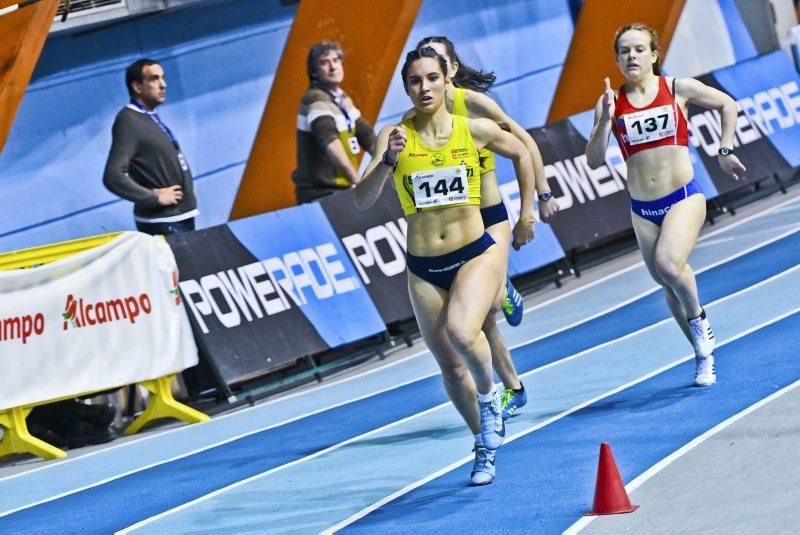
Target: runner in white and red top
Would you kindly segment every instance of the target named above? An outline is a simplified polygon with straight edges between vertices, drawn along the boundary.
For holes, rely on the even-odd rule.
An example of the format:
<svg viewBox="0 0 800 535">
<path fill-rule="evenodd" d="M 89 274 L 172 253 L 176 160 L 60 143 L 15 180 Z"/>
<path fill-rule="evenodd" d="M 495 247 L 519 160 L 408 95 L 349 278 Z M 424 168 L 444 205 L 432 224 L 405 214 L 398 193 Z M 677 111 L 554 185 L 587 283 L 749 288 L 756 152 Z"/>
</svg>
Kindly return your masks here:
<svg viewBox="0 0 800 535">
<path fill-rule="evenodd" d="M 587 163 L 594 169 L 604 164 L 610 132 L 614 132 L 626 163 L 633 227 L 645 262 L 654 280 L 664 288 L 667 303 L 674 317 L 694 348 L 696 359 L 695 386 L 710 386 L 716 382 L 714 367 L 714 336 L 704 310 L 699 301 L 694 273 L 687 263 L 705 219 L 706 203 L 700 187 L 693 177 L 693 168 L 689 157 L 686 109 L 689 102 L 720 111 L 721 131 L 718 164 L 737 181 L 746 170 L 732 150 L 738 110 L 735 101 L 724 93 L 691 78 L 673 78 L 661 76 L 658 61 L 660 52 L 655 31 L 642 24 L 631 24 L 618 29 L 614 42 L 617 63 L 626 80 L 617 94 L 611 89 L 609 79 L 605 78 L 605 90 L 596 105 L 594 126 L 586 149 Z"/>
</svg>

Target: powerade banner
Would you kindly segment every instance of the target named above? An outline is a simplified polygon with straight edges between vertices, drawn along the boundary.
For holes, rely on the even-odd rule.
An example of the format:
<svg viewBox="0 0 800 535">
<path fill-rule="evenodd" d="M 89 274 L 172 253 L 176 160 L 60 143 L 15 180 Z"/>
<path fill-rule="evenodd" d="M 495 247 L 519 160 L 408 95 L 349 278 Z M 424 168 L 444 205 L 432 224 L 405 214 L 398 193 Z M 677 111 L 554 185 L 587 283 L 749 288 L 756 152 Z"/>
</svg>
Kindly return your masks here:
<svg viewBox="0 0 800 535">
<path fill-rule="evenodd" d="M 730 95 L 736 100 L 739 111 L 734 146 L 737 155 L 747 169 L 747 180 L 736 182 L 723 173 L 717 162 L 717 154 L 721 130 L 719 112 L 694 106 L 689 107 L 690 144 L 695 147 L 717 189 L 722 193 L 734 190 L 747 183 L 769 177 L 773 173 L 800 165 L 800 78 L 785 53 L 779 50 L 700 77 L 699 80 Z"/>
<path fill-rule="evenodd" d="M 605 164 L 594 171 L 586 163 L 585 150 L 588 137 L 581 134 L 570 120 L 563 120 L 546 126 L 529 130 L 541 152 L 549 185 L 560 207 L 559 213 L 550 223 L 564 251 L 568 251 L 586 246 L 630 228 L 629 202 L 625 187 L 626 170 L 617 146 L 610 143 Z"/>
<path fill-rule="evenodd" d="M 367 210 L 362 211 L 355 207 L 353 200 L 353 189 L 345 190 L 321 199 L 320 204 L 378 310 L 385 324 L 413 318 L 413 311 L 408 296 L 405 252 L 407 226 L 394 189 L 387 184 L 375 204 Z"/>
<path fill-rule="evenodd" d="M 0 272 L 0 410 L 32 404 L 154 379 L 181 371 L 197 364 L 197 351 L 186 314 L 177 289 L 177 268 L 173 254 L 164 240 L 135 232 L 126 232 L 105 244 L 40 267 Z"/>
<path fill-rule="evenodd" d="M 193 232 L 171 235 L 166 237 L 175 254 L 180 271 L 180 287 L 198 345 L 219 379 L 226 384 L 232 384 L 255 377 L 294 361 L 297 357 L 318 352 L 329 348 L 313 326 L 298 309 L 282 298 L 282 289 L 277 276 L 236 238 L 226 224 Z"/>
<path fill-rule="evenodd" d="M 274 282 L 284 309 L 299 310 L 329 347 L 336 347 L 385 331 L 385 325 L 342 245 L 318 203 L 312 203 L 228 223 L 229 227 L 238 240 L 264 265 Z"/>
<path fill-rule="evenodd" d="M 535 238 L 533 242 L 522 247 L 517 252 L 511 247 L 509 262 L 509 276 L 521 275 L 547 265 L 564 258 L 564 253 L 550 225 L 540 222 L 535 225 Z M 512 162 L 506 158 L 496 155 L 496 173 L 499 188 L 509 214 L 510 224 L 512 228 L 519 218 L 520 208 L 520 201 L 519 188 Z"/>
</svg>

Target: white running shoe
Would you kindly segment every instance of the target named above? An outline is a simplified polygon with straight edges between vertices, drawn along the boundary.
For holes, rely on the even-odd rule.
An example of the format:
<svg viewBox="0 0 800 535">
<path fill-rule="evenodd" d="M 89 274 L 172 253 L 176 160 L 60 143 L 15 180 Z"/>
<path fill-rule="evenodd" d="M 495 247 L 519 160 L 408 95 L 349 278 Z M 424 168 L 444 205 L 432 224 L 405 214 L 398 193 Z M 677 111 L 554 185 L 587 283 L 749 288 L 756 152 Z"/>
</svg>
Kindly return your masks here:
<svg viewBox="0 0 800 535">
<path fill-rule="evenodd" d="M 696 357 L 696 369 L 694 381 L 694 385 L 700 387 L 707 387 L 716 384 L 716 378 L 714 364 L 714 355 L 710 355 L 707 357 Z"/>
<path fill-rule="evenodd" d="M 701 316 L 694 319 L 688 320 L 692 337 L 695 354 L 698 358 L 711 356 L 715 347 L 715 337 L 709 322 L 704 312 Z"/>
<path fill-rule="evenodd" d="M 482 441 L 486 449 L 493 451 L 500 447 L 504 441 L 506 430 L 500 407 L 500 401 L 499 392 L 496 390 L 492 401 L 482 402 L 478 400 L 480 416 L 480 425 Z"/>
<path fill-rule="evenodd" d="M 476 444 L 473 449 L 475 453 L 475 459 L 471 474 L 470 486 L 481 486 L 491 484 L 495 478 L 495 454 L 496 450 L 488 450 L 485 446 Z"/>
</svg>

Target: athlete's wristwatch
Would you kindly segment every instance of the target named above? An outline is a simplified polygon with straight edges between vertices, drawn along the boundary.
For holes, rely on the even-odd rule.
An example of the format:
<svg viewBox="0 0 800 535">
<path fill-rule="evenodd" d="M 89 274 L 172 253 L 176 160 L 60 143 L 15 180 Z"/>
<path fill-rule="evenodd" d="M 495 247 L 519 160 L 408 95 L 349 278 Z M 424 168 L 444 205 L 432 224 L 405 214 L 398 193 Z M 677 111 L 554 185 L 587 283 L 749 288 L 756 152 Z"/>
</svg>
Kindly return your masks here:
<svg viewBox="0 0 800 535">
<path fill-rule="evenodd" d="M 381 160 L 381 164 L 382 163 L 393 169 L 397 166 L 397 161 L 392 159 L 389 155 L 388 150 L 383 153 Z"/>
<path fill-rule="evenodd" d="M 726 156 L 734 153 L 734 149 L 727 147 L 720 147 L 717 153 L 721 156 Z"/>
<path fill-rule="evenodd" d="M 552 192 L 548 191 L 541 193 L 538 195 L 538 199 L 542 202 L 546 202 L 550 200 L 553 197 Z"/>
</svg>

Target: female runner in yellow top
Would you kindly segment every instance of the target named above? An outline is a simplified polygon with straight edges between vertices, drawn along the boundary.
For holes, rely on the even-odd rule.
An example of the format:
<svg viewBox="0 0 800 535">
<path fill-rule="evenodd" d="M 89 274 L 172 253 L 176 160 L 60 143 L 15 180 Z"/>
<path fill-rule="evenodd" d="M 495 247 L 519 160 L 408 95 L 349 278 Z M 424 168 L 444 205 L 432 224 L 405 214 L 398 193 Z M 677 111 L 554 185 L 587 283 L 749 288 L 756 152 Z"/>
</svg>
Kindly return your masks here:
<svg viewBox="0 0 800 535">
<path fill-rule="evenodd" d="M 489 120 L 453 116 L 444 104 L 447 66 L 445 60 L 430 47 L 408 53 L 402 71 L 404 86 L 416 110 L 415 116 L 403 121 L 401 125 L 384 127 L 377 138 L 376 147 L 386 147 L 383 157 L 371 160 L 355 191 L 355 203 L 362 209 L 371 206 L 377 199 L 387 179 L 391 175 L 408 223 L 407 246 L 409 293 L 422 336 L 440 366 L 446 391 L 476 438 L 476 458 L 471 477 L 472 485 L 483 485 L 493 482 L 495 450 L 504 442 L 505 426 L 501 415 L 499 394 L 493 383 L 490 347 L 480 328 L 493 304 L 503 296 L 504 256 L 485 231 L 480 213 L 480 180 L 478 151 L 484 147 L 512 159 L 517 173 L 532 181 L 533 168 L 530 155 L 521 142 Z M 531 232 L 519 237 L 520 246 L 534 238 Z"/>
<path fill-rule="evenodd" d="M 614 132 L 626 163 L 628 188 L 631 200 L 632 224 L 646 265 L 653 279 L 663 287 L 671 313 L 694 348 L 696 359 L 695 386 L 710 386 L 716 382 L 713 351 L 715 345 L 713 331 L 699 300 L 694 272 L 688 264 L 688 258 L 694 247 L 706 215 L 706 202 L 698 183 L 694 180 L 688 145 L 687 106 L 689 102 L 721 111 L 721 131 L 718 164 L 736 180 L 746 169 L 733 153 L 733 142 L 737 119 L 737 105 L 730 96 L 691 78 L 661 77 L 658 64 L 659 52 L 656 31 L 642 24 L 631 24 L 618 29 L 614 42 L 617 64 L 627 80 L 617 94 L 611 89 L 609 79 L 605 78 L 605 91 L 597 101 L 594 126 L 585 151 L 589 167 L 596 168 L 604 163 L 610 132 Z"/>
<path fill-rule="evenodd" d="M 535 142 L 528 132 L 506 114 L 492 98 L 485 94 L 495 82 L 494 73 L 480 72 L 462 63 L 453 43 L 445 36 L 431 36 L 422 39 L 417 45 L 417 49 L 428 45 L 447 61 L 449 81 L 445 93 L 445 103 L 452 114 L 468 117 L 490 119 L 519 139 L 531 155 L 536 184 L 525 182 L 524 177 L 518 177 L 520 196 L 520 217 L 515 226 L 513 235 L 527 232 L 527 227 L 534 223 L 533 208 L 534 185 L 539 201 L 539 216 L 546 221 L 550 219 L 558 212 L 559 207 L 549 188 L 541 155 Z M 487 233 L 493 238 L 500 248 L 507 266 L 510 245 L 519 248 L 515 240 L 512 244 L 512 233 L 507 212 L 497 183 L 494 155 L 484 148 L 481 152 L 481 213 Z M 486 319 L 483 328 L 492 352 L 493 366 L 504 386 L 501 409 L 504 418 L 510 417 L 527 403 L 527 394 L 516 370 L 509 351 L 495 320 L 497 309 L 492 309 Z M 516 327 L 522 321 L 524 303 L 521 296 L 507 278 L 506 293 L 501 304 L 501 308 L 509 324 Z M 408 116 L 414 113 L 411 109 Z"/>
</svg>

